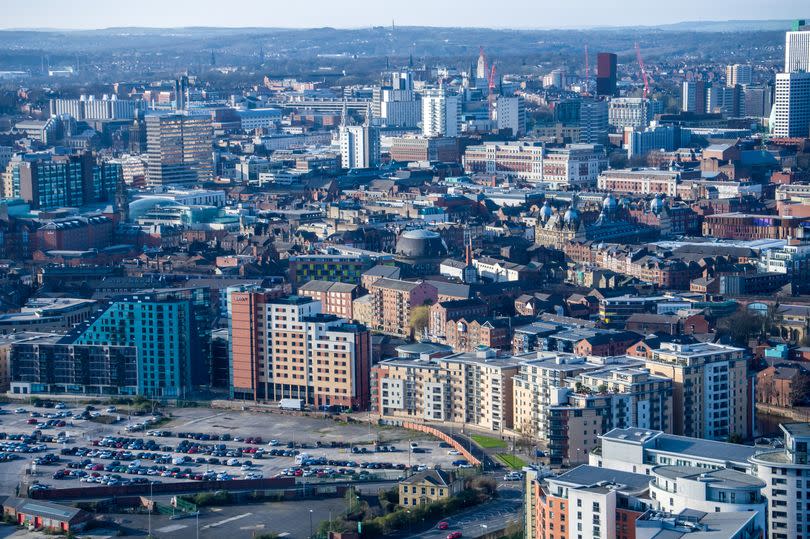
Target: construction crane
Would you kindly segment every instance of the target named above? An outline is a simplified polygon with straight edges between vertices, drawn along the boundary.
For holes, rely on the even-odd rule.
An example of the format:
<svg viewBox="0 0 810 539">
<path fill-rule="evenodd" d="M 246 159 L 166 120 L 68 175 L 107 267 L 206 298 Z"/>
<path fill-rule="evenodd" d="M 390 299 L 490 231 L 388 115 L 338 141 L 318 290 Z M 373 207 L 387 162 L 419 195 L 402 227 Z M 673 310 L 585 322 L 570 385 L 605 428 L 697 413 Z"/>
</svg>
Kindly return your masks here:
<svg viewBox="0 0 810 539">
<path fill-rule="evenodd" d="M 488 88 L 489 116 L 490 120 L 495 120 L 495 81 L 496 71 L 495 62 L 491 63 L 491 67 L 488 78 Z"/>
<path fill-rule="evenodd" d="M 640 47 L 638 42 L 635 43 L 635 48 L 637 59 L 639 66 L 644 85 L 643 98 L 647 98 L 649 94 L 649 84 L 648 79 L 644 65 L 640 50 Z"/>
<path fill-rule="evenodd" d="M 583 91 L 581 92 L 584 96 L 588 94 L 588 89 L 590 73 L 589 68 L 589 61 L 588 46 L 586 43 L 585 48 L 585 82 Z"/>
</svg>

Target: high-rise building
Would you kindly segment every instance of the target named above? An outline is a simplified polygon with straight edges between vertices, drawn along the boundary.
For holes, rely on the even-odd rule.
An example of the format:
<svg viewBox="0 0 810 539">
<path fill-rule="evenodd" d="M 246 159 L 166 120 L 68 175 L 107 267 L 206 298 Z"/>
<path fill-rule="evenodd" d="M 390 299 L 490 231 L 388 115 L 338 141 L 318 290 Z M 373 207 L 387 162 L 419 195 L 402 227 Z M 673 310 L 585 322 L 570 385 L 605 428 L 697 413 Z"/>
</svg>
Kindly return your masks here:
<svg viewBox="0 0 810 539">
<path fill-rule="evenodd" d="M 784 448 L 760 452 L 750 457 L 750 461 L 754 466 L 755 474 L 766 483 L 763 493 L 768 500 L 771 511 L 769 517 L 770 530 L 768 535 L 769 539 L 784 539 L 806 537 L 810 506 L 806 505 L 810 490 L 807 478 L 810 473 L 810 461 L 808 461 L 808 446 L 810 446 L 810 425 L 806 423 L 789 423 L 780 425 L 784 435 Z"/>
<path fill-rule="evenodd" d="M 348 125 L 345 110 L 339 129 L 339 137 L 342 167 L 347 169 L 362 168 L 372 168 L 378 166 L 380 161 L 380 136 L 379 129 L 371 124 L 371 107 L 367 111 L 365 120 L 362 125 Z"/>
<path fill-rule="evenodd" d="M 753 432 L 753 421 L 751 380 L 748 375 L 747 360 L 743 349 L 723 345 L 706 343 L 692 344 L 662 343 L 660 349 L 652 351 L 652 357 L 646 361 L 646 367 L 652 373 L 667 377 L 673 380 L 673 407 L 683 413 L 674 415 L 673 432 L 682 435 L 723 441 L 734 434 L 747 439 Z"/>
<path fill-rule="evenodd" d="M 585 98 L 580 101 L 580 117 L 579 121 L 580 129 L 580 143 L 595 144 L 606 144 L 608 140 L 608 102 L 604 100 Z"/>
<path fill-rule="evenodd" d="M 482 349 L 474 352 L 459 353 L 429 359 L 405 357 L 384 360 L 375 365 L 372 377 L 373 409 L 381 415 L 406 419 L 452 422 L 473 425 L 480 428 L 498 432 L 512 427 L 512 380 L 518 369 L 518 361 L 514 358 L 497 357 L 494 349 Z"/>
<path fill-rule="evenodd" d="M 195 383 L 203 383 L 207 378 L 207 344 L 204 332 L 208 331 L 203 320 L 198 320 L 199 315 L 193 301 L 182 293 L 147 293 L 121 297 L 115 299 L 88 321 L 77 327 L 67 335 L 64 342 L 79 345 L 134 346 L 138 352 L 137 374 L 138 394 L 150 397 L 183 397 Z"/>
<path fill-rule="evenodd" d="M 302 399 L 305 404 L 318 407 L 335 405 L 365 410 L 369 403 L 370 351 L 370 333 L 365 327 L 331 315 L 322 314 L 320 302 L 308 297 L 293 296 L 277 298 L 274 293 L 253 290 L 232 292 L 229 303 L 230 359 L 232 398 L 271 401 L 286 398 Z"/>
<path fill-rule="evenodd" d="M 418 126 L 421 119 L 421 104 L 417 95 L 413 88 L 413 73 L 409 71 L 397 71 L 390 74 L 390 85 L 385 85 L 378 87 L 374 87 L 372 94 L 372 112 L 377 124 L 381 126 L 392 126 L 408 128 L 413 128 Z"/>
<path fill-rule="evenodd" d="M 707 89 L 711 84 L 704 81 L 684 81 L 682 87 L 682 111 L 703 114 L 707 111 Z"/>
<path fill-rule="evenodd" d="M 614 98 L 609 101 L 608 119 L 609 125 L 618 132 L 622 132 L 625 128 L 629 127 L 635 129 L 643 129 L 647 127 L 653 118 L 653 112 L 654 108 L 650 99 L 638 97 L 626 97 L 624 98 Z"/>
<path fill-rule="evenodd" d="M 787 73 L 798 72 L 810 72 L 810 27 L 805 20 L 795 20 L 792 24 L 791 30 L 786 32 L 785 53 L 785 67 L 784 71 Z"/>
<path fill-rule="evenodd" d="M 449 94 L 444 88 L 427 89 L 422 97 L 422 132 L 425 137 L 439 136 L 454 137 L 459 136 L 461 129 L 461 96 Z"/>
<path fill-rule="evenodd" d="M 771 126 L 771 130 L 774 137 L 807 137 L 810 130 L 810 72 L 798 72 L 776 73 L 775 101 Z M 805 32 L 810 39 L 810 32 Z"/>
<path fill-rule="evenodd" d="M 749 117 L 766 118 L 770 116 L 773 103 L 773 85 L 767 85 L 765 86 L 747 86 L 743 88 L 744 114 Z"/>
<path fill-rule="evenodd" d="M 12 163 L 11 186 L 13 196 L 18 196 L 30 204 L 34 209 L 51 209 L 61 207 L 77 207 L 96 202 L 111 200 L 115 192 L 117 183 L 123 181 L 121 165 L 97 160 L 90 152 L 68 156 L 50 156 L 21 161 Z"/>
<path fill-rule="evenodd" d="M 497 122 L 497 129 L 500 130 L 510 129 L 514 137 L 525 134 L 526 126 L 526 120 L 525 103 L 523 98 L 519 96 L 498 96 L 495 105 L 495 118 Z"/>
<path fill-rule="evenodd" d="M 488 75 L 487 70 L 487 66 L 486 59 L 483 48 L 481 48 L 477 62 L 476 69 L 476 80 L 481 81 L 486 80 Z"/>
<path fill-rule="evenodd" d="M 602 52 L 597 54 L 597 69 L 596 92 L 598 96 L 613 96 L 617 95 L 617 55 L 612 53 Z"/>
<path fill-rule="evenodd" d="M 727 86 L 712 85 L 707 88 L 707 94 L 706 113 L 719 113 L 726 117 L 739 117 L 743 111 L 743 107 L 744 103 L 742 89 L 741 85 Z"/>
<path fill-rule="evenodd" d="M 210 116 L 201 114 L 151 114 L 146 116 L 147 160 L 147 184 L 151 186 L 174 185 L 188 185 L 211 180 L 213 175 L 213 131 Z"/>
<path fill-rule="evenodd" d="M 737 85 L 744 86 L 752 84 L 753 80 L 753 69 L 751 65 L 747 64 L 735 64 L 726 66 L 726 86 L 733 87 Z"/>
<path fill-rule="evenodd" d="M 673 411 L 672 402 L 672 381 L 665 377 L 652 374 L 641 366 L 641 362 L 628 357 L 614 358 L 610 364 L 595 363 L 582 357 L 560 352 L 539 352 L 515 357 L 535 356 L 521 362 L 513 383 L 514 428 L 524 434 L 549 440 L 549 457 L 552 464 L 569 464 L 586 462 L 588 452 L 598 446 L 598 436 L 617 426 L 633 426 L 671 431 Z"/>
<path fill-rule="evenodd" d="M 175 109 L 178 111 L 184 111 L 188 109 L 189 91 L 189 79 L 187 75 L 182 75 L 175 80 Z"/>
</svg>

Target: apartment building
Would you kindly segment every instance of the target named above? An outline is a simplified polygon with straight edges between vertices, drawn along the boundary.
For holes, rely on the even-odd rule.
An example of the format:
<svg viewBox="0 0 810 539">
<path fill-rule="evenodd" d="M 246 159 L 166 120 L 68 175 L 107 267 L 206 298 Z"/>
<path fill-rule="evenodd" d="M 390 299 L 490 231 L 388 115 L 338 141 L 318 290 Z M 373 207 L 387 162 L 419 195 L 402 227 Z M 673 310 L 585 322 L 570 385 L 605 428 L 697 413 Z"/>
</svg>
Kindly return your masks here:
<svg viewBox="0 0 810 539">
<path fill-rule="evenodd" d="M 588 452 L 598 446 L 600 435 L 619 425 L 633 425 L 670 430 L 672 421 L 672 382 L 666 378 L 652 375 L 645 369 L 637 368 L 640 362 L 627 358 L 611 358 L 617 364 L 607 365 L 586 361 L 583 357 L 566 354 L 539 352 L 536 359 L 522 362 L 514 379 L 514 428 L 526 435 L 547 440 L 549 459 L 552 464 L 563 465 L 586 462 Z"/>
<path fill-rule="evenodd" d="M 745 351 L 741 348 L 709 343 L 682 344 L 671 342 L 662 344 L 658 350 L 652 350 L 651 358 L 647 359 L 645 365 L 651 373 L 670 378 L 673 383 L 673 408 L 684 412 L 673 417 L 673 433 L 715 440 L 726 439 L 733 434 L 746 439 L 753 434 L 753 379 L 749 376 Z"/>
<path fill-rule="evenodd" d="M 759 451 L 756 447 L 717 441 L 694 438 L 666 433 L 659 430 L 629 427 L 613 429 L 599 437 L 599 446 L 589 453 L 589 461 L 591 465 L 610 469 L 650 475 L 655 466 L 675 465 L 701 468 L 707 471 L 726 468 L 751 474 L 753 467 L 749 459 Z"/>
<path fill-rule="evenodd" d="M 810 535 L 810 478 L 810 463 L 808 459 L 807 449 L 810 444 L 810 423 L 789 423 L 780 425 L 784 438 L 784 449 L 762 451 L 750 457 L 749 461 L 753 467 L 753 473 L 766 484 L 762 492 L 768 500 L 770 511 L 768 515 L 768 539 L 807 539 Z"/>
<path fill-rule="evenodd" d="M 208 382 L 208 346 L 211 323 L 206 314 L 211 312 L 209 289 L 191 288 L 160 291 L 118 297 L 97 312 L 86 321 L 75 327 L 66 335 L 63 342 L 78 345 L 111 346 L 134 346 L 138 350 L 137 373 L 137 394 L 152 397 L 184 397 L 194 385 Z"/>
<path fill-rule="evenodd" d="M 303 296 L 310 297 L 321 302 L 323 314 L 331 314 L 349 320 L 353 319 L 352 301 L 358 297 L 359 288 L 356 284 L 316 280 L 311 280 L 298 288 L 298 294 Z"/>
<path fill-rule="evenodd" d="M 684 465 L 661 465 L 651 469 L 650 496 L 654 501 L 655 509 L 673 512 L 681 512 L 687 509 L 708 512 L 750 512 L 756 514 L 756 527 L 761 530 L 766 530 L 767 502 L 761 491 L 766 485 L 764 481 L 748 473 L 726 468 L 707 470 L 701 467 Z"/>
<path fill-rule="evenodd" d="M 385 278 L 380 278 L 370 285 L 369 292 L 372 303 L 372 328 L 383 333 L 407 337 L 413 336 L 413 329 L 411 323 L 411 317 L 415 308 L 435 303 L 438 298 L 438 291 L 434 285 L 421 281 L 408 281 Z"/>
<path fill-rule="evenodd" d="M 532 539 L 578 539 L 582 538 L 635 539 L 635 523 L 652 505 L 648 497 L 650 478 L 643 474 L 610 470 L 587 465 L 582 465 L 555 477 L 539 478 L 536 472 L 528 472 L 526 479 L 527 488 L 526 503 L 525 537 Z"/>
<path fill-rule="evenodd" d="M 364 325 L 350 323 L 334 315 L 322 313 L 322 303 L 309 297 L 293 296 L 274 298 L 271 291 L 234 291 L 230 299 L 230 321 L 231 397 L 237 399 L 271 401 L 286 398 L 297 398 L 312 406 L 327 406 L 336 405 L 358 409 L 367 409 L 369 398 L 370 334 Z"/>
<path fill-rule="evenodd" d="M 135 346 L 119 346 L 100 344 L 73 344 L 60 342 L 64 335 L 38 333 L 29 338 L 11 343 L 9 357 L 10 393 L 17 395 L 56 394 L 69 393 L 83 395 L 120 396 L 130 396 L 144 393 L 138 377 L 138 351 Z"/>
<path fill-rule="evenodd" d="M 373 266 L 374 262 L 368 256 L 330 254 L 326 255 L 314 254 L 289 257 L 289 277 L 293 287 L 298 287 L 311 280 L 319 280 L 357 284 L 360 283 L 362 273 Z"/>
<path fill-rule="evenodd" d="M 470 353 L 459 353 L 441 357 L 427 358 L 395 358 L 382 361 L 373 368 L 374 385 L 378 397 L 373 406 L 381 416 L 404 419 L 427 421 L 440 421 L 471 425 L 484 429 L 499 432 L 513 427 L 512 410 L 512 379 L 518 370 L 518 363 L 515 359 L 498 357 L 493 349 L 485 349 Z"/>
<path fill-rule="evenodd" d="M 473 318 L 486 316 L 489 310 L 489 305 L 479 298 L 447 301 L 439 301 L 430 307 L 429 324 L 429 331 L 432 336 L 440 338 L 446 336 L 446 329 L 448 322 L 462 318 Z"/>
<path fill-rule="evenodd" d="M 757 533 L 752 536 L 776 539 L 806 538 L 810 506 L 807 501 L 810 485 L 806 479 L 810 473 L 806 450 L 810 437 L 810 428 L 807 423 L 780 424 L 784 436 L 783 447 L 776 449 L 771 446 L 751 446 L 673 435 L 654 430 L 631 428 L 613 430 L 600 437 L 600 446 L 589 454 L 590 465 L 605 469 L 644 474 L 651 478 L 650 498 L 655 501 L 655 509 L 670 511 L 682 508 L 717 513 L 745 513 L 753 516 Z"/>
</svg>

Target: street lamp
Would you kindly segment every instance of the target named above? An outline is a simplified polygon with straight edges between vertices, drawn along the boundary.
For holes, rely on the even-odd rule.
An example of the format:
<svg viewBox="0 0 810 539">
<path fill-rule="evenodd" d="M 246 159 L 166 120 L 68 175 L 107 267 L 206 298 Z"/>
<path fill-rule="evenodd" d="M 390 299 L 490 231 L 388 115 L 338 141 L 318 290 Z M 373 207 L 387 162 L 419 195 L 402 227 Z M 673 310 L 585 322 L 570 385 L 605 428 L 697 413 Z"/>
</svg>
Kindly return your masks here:
<svg viewBox="0 0 810 539">
<path fill-rule="evenodd" d="M 313 511 L 311 508 L 309 511 L 309 516 L 310 532 L 309 537 L 312 538 L 313 536 Z"/>
<path fill-rule="evenodd" d="M 148 513 L 148 536 L 150 539 L 152 538 L 151 517 L 154 502 L 153 501 L 153 481 L 150 480 L 150 495 Z"/>
</svg>

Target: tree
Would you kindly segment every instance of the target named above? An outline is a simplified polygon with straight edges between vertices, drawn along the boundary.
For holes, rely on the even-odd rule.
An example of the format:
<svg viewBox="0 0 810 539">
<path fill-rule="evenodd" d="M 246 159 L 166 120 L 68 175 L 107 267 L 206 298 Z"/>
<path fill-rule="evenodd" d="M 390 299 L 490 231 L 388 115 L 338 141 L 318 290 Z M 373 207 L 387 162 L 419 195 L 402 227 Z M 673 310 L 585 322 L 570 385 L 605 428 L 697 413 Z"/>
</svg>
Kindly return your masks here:
<svg viewBox="0 0 810 539">
<path fill-rule="evenodd" d="M 412 308 L 410 324 L 414 335 L 417 336 L 424 332 L 424 329 L 428 326 L 429 318 L 429 307 L 425 305 Z"/>
<path fill-rule="evenodd" d="M 810 400 L 810 375 L 804 373 L 800 373 L 795 378 L 791 385 L 790 400 L 791 407 L 805 404 Z"/>
<path fill-rule="evenodd" d="M 745 346 L 750 338 L 761 333 L 763 326 L 763 320 L 761 316 L 747 309 L 741 309 L 736 312 L 719 320 L 717 326 L 718 332 L 729 337 L 736 344 Z"/>
</svg>

